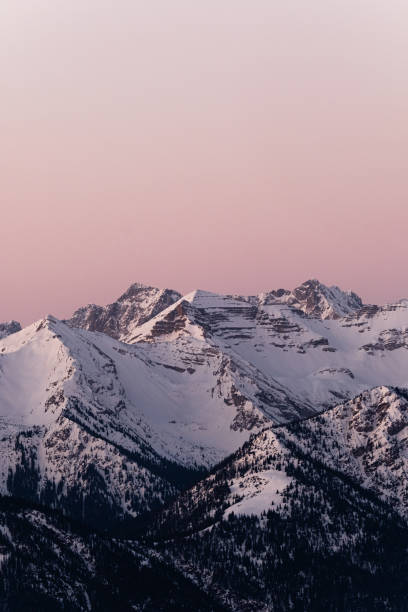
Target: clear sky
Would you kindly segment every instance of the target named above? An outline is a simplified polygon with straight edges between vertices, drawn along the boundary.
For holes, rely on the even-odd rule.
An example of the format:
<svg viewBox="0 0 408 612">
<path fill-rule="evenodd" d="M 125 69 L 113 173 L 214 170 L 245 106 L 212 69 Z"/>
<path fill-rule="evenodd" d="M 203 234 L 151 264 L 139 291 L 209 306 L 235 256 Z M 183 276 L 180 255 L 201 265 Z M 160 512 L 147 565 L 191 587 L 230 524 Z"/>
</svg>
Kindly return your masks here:
<svg viewBox="0 0 408 612">
<path fill-rule="evenodd" d="M 404 0 L 36 0 L 0 1 L 0 320 L 15 318 L 26 324 L 50 312 L 61 318 L 87 302 L 108 303 L 135 281 L 187 291 L 198 287 L 215 291 L 251 293 L 282 286 L 290 288 L 311 277 L 357 291 L 368 301 L 381 302 L 408 295 L 407 259 L 408 211 L 408 2 Z"/>
</svg>

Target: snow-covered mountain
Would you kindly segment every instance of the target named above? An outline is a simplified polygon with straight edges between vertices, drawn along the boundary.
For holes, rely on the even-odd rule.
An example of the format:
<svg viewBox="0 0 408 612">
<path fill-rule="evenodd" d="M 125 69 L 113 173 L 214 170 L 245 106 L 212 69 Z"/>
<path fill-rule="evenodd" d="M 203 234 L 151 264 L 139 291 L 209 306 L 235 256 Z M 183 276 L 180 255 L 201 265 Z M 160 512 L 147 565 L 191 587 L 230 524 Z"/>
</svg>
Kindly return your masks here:
<svg viewBox="0 0 408 612">
<path fill-rule="evenodd" d="M 19 322 L 13 320 L 13 321 L 6 322 L 4 323 L 0 323 L 0 339 L 4 338 L 9 335 L 17 332 L 21 330 L 21 326 Z"/>
<path fill-rule="evenodd" d="M 407 347 L 408 301 L 385 307 L 364 307 L 342 318 L 323 319 L 305 313 L 296 306 L 266 298 L 230 297 L 197 290 L 179 299 L 143 324 L 134 326 L 128 319 L 123 332 L 126 344 L 106 334 L 83 330 L 50 317 L 0 340 L 0 420 L 2 435 L 0 441 L 0 491 L 33 500 L 51 500 L 52 506 L 71 507 L 73 516 L 96 517 L 100 507 L 110 506 L 112 519 L 138 516 L 162 504 L 198 475 L 197 470 L 209 468 L 240 447 L 252 435 L 270 424 L 288 423 L 308 417 L 379 385 L 405 387 L 408 383 L 408 354 Z"/>
<path fill-rule="evenodd" d="M 215 594 L 233 610 L 284 611 L 292 609 L 305 610 L 405 610 L 407 606 L 406 581 L 401 569 L 408 566 L 407 546 L 408 542 L 405 453 L 406 442 L 401 423 L 401 413 L 405 412 L 407 400 L 399 391 L 380 388 L 363 395 L 347 405 L 329 410 L 324 414 L 292 424 L 270 428 L 256 435 L 238 451 L 215 468 L 209 476 L 181 495 L 151 523 L 151 535 L 160 551 L 165 551 L 170 559 L 209 594 Z"/>
<path fill-rule="evenodd" d="M 171 289 L 161 289 L 145 285 L 141 283 L 134 283 L 116 301 L 106 306 L 100 306 L 92 304 L 79 308 L 66 323 L 73 327 L 102 332 L 115 338 L 128 342 L 136 328 L 154 317 L 162 311 L 182 298 L 182 294 Z M 247 301 L 253 304 L 280 304 L 289 305 L 312 317 L 324 319 L 335 319 L 354 313 L 363 307 L 363 303 L 360 297 L 351 291 L 345 292 L 336 286 L 328 287 L 314 279 L 305 282 L 291 291 L 283 289 L 269 291 L 255 296 L 232 296 L 241 301 Z"/>
<path fill-rule="evenodd" d="M 166 363 L 179 367 L 192 366 L 197 346 L 207 346 L 216 351 L 231 365 L 236 389 L 277 424 L 307 416 L 355 396 L 362 391 L 381 385 L 404 386 L 408 384 L 408 301 L 384 307 L 363 307 L 343 318 L 323 319 L 308 315 L 292 305 L 278 302 L 264 294 L 261 299 L 225 296 L 202 291 L 196 291 L 184 297 L 137 329 L 126 341 L 142 344 L 148 354 L 159 355 Z"/>
<path fill-rule="evenodd" d="M 135 283 L 114 302 L 106 306 L 100 306 L 92 304 L 79 308 L 67 322 L 71 326 L 104 333 L 120 340 L 133 333 L 134 329 L 148 320 L 179 299 L 182 295 L 177 292 L 169 289 L 160 289 L 144 285 L 140 283 Z"/>
<path fill-rule="evenodd" d="M 327 410 L 319 415 L 280 426 L 270 426 L 252 437 L 245 445 L 213 471 L 212 475 L 200 482 L 178 500 L 177 505 L 185 498 L 184 513 L 187 507 L 198 514 L 202 521 L 213 521 L 215 516 L 227 518 L 231 512 L 247 515 L 259 515 L 282 503 L 284 498 L 291 491 L 295 473 L 293 468 L 302 462 L 317 464 L 333 474 L 339 474 L 362 490 L 368 492 L 394 509 L 403 518 L 408 518 L 408 391 L 394 388 L 380 387 L 363 393 L 346 403 Z M 209 490 L 217 489 L 219 481 L 228 479 L 228 486 L 222 494 L 222 504 L 214 497 L 212 506 L 209 502 Z M 199 508 L 199 501 L 205 498 L 205 517 Z"/>
<path fill-rule="evenodd" d="M 267 422 L 266 416 L 240 394 L 234 383 L 234 373 L 220 353 L 197 340 L 194 350 L 194 364 L 179 366 L 163 361 L 163 356 L 147 350 L 141 345 L 126 345 L 106 335 L 72 328 L 51 316 L 0 341 L 0 492 L 60 507 L 76 517 L 96 520 L 101 508 L 108 506 L 111 520 L 137 516 L 158 506 L 199 475 L 199 470 L 212 465 L 237 448 L 254 432 Z"/>
<path fill-rule="evenodd" d="M 197 610 L 252 610 L 262 612 L 312 609 L 318 611 L 407 610 L 408 604 L 404 582 L 408 566 L 408 462 L 408 300 L 385 306 L 363 305 L 358 296 L 310 280 L 292 291 L 279 290 L 254 296 L 227 296 L 198 290 L 186 295 L 134 285 L 112 306 L 81 308 L 67 323 L 50 316 L 22 330 L 15 322 L 2 326 L 0 345 L 0 566 L 0 607 L 8 611 L 20 609 L 24 596 L 40 608 L 83 610 L 100 609 L 177 610 L 191 600 Z M 82 524 L 79 529 L 60 517 L 60 512 Z M 90 525 L 106 532 L 104 538 L 90 532 Z M 157 581 L 166 586 L 160 594 L 154 587 Z"/>
<path fill-rule="evenodd" d="M 127 345 L 102 334 L 72 328 L 51 316 L 1 341 L 0 348 L 1 381 L 0 392 L 3 417 L 28 425 L 48 426 L 61 416 L 68 417 L 74 422 L 132 452 L 145 440 L 161 456 L 187 466 L 211 465 L 247 440 L 249 430 L 263 425 L 268 420 L 259 410 L 245 402 L 233 385 L 234 380 L 222 355 L 210 346 L 197 341 L 194 347 L 194 358 L 178 354 L 180 367 L 165 361 L 162 355 L 149 345 Z M 193 368 L 182 362 L 184 356 Z M 245 414 L 251 422 L 245 423 Z"/>
<path fill-rule="evenodd" d="M 140 397 L 147 397 L 148 385 L 140 381 L 152 379 L 150 408 L 169 401 L 163 387 L 156 386 L 145 363 L 134 353 L 119 353 L 123 346 L 108 336 L 73 329 L 50 317 L 0 341 L 0 403 L 1 409 L 0 430 L 0 492 L 61 508 L 72 516 L 94 522 L 103 517 L 104 525 L 127 516 L 136 516 L 160 504 L 178 490 L 178 479 L 185 477 L 186 469 L 170 461 L 171 450 L 161 457 L 149 442 L 152 428 L 142 417 L 147 402 L 140 404 Z M 156 439 L 163 440 L 155 430 Z"/>
</svg>

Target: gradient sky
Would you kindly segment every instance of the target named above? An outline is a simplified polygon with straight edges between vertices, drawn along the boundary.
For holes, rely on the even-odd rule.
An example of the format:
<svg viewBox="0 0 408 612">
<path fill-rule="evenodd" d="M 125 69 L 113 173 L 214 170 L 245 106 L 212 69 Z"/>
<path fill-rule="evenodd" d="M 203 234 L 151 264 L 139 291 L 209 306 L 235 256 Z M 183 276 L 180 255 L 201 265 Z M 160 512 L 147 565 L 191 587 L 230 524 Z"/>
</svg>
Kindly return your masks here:
<svg viewBox="0 0 408 612">
<path fill-rule="evenodd" d="M 368 301 L 381 302 L 407 296 L 408 174 L 408 2 L 402 0 L 142 0 L 1 0 L 0 5 L 0 191 L 1 288 L 0 321 L 15 318 L 26 324 L 50 312 L 62 318 L 82 304 L 110 302 L 135 281 L 187 291 L 197 287 L 223 292 L 252 293 L 271 288 L 292 287 L 311 277 L 357 291 Z"/>
</svg>

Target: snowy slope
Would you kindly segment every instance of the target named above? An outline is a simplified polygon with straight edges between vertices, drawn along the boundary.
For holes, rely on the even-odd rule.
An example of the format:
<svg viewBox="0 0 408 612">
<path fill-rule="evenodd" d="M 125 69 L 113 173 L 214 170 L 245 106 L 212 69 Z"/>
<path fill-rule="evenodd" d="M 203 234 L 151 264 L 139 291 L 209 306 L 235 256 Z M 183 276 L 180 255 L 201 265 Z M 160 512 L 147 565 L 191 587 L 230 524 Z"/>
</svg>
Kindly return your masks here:
<svg viewBox="0 0 408 612">
<path fill-rule="evenodd" d="M 50 316 L 0 341 L 0 491 L 32 499 L 51 500 L 53 505 L 73 506 L 75 516 L 98 514 L 98 505 L 111 505 L 112 521 L 117 514 L 135 516 L 160 504 L 191 479 L 190 470 L 212 465 L 237 448 L 266 422 L 265 416 L 235 389 L 222 355 L 197 341 L 194 351 L 194 368 L 181 363 L 180 367 L 167 363 L 161 354 L 147 353 L 142 345 L 126 345 L 105 335 L 72 328 Z M 85 510 L 81 495 L 86 495 Z"/>
<path fill-rule="evenodd" d="M 115 362 L 93 342 L 93 334 L 73 330 L 52 317 L 41 321 L 1 341 L 0 346 L 0 493 L 7 493 L 67 509 L 74 517 L 96 520 L 102 508 L 109 506 L 111 513 L 105 517 L 107 522 L 126 515 L 135 516 L 161 503 L 177 490 L 174 480 L 167 476 L 168 468 L 146 440 L 148 427 L 141 425 L 140 409 L 126 404 L 126 392 L 118 377 Z"/>
<path fill-rule="evenodd" d="M 163 360 L 176 365 L 181 360 L 188 365 L 188 355 L 193 356 L 198 345 L 207 346 L 222 354 L 231 367 L 236 386 L 241 393 L 276 423 L 292 420 L 337 404 L 342 400 L 350 399 L 362 391 L 380 385 L 404 386 L 408 384 L 408 305 L 406 301 L 383 307 L 365 307 L 345 317 L 324 320 L 307 315 L 293 306 L 272 302 L 264 296 L 258 300 L 219 295 L 201 291 L 196 291 L 186 296 L 140 327 L 126 341 L 143 344 L 147 353 L 163 355 Z"/>
<path fill-rule="evenodd" d="M 0 347 L 0 360 L 2 375 L 0 394 L 3 418 L 24 425 L 51 425 L 61 416 L 70 418 L 79 425 L 84 425 L 94 433 L 133 452 L 141 443 L 140 438 L 160 454 L 187 464 L 212 463 L 240 445 L 248 437 L 237 428 L 229 430 L 237 413 L 236 405 L 224 402 L 224 397 L 214 393 L 213 369 L 221 366 L 221 357 L 217 354 L 200 354 L 201 345 L 194 351 L 196 362 L 194 372 L 185 368 L 175 368 L 162 361 L 152 359 L 153 354 L 147 354 L 142 346 L 127 346 L 105 335 L 73 329 L 52 317 L 48 318 L 3 341 Z"/>
</svg>

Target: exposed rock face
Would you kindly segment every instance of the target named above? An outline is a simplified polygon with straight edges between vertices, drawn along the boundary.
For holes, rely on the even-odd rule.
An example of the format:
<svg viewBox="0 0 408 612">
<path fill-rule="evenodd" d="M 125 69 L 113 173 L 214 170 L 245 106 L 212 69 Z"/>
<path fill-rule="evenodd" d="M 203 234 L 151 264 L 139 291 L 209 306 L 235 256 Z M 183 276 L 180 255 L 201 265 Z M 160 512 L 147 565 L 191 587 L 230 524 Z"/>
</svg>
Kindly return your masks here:
<svg viewBox="0 0 408 612">
<path fill-rule="evenodd" d="M 307 281 L 292 291 L 282 289 L 261 295 L 261 301 L 266 304 L 279 303 L 285 303 L 294 307 L 300 310 L 309 316 L 323 319 L 337 319 L 355 312 L 363 307 L 363 303 L 360 297 L 351 291 L 345 292 L 336 286 L 328 287 L 324 285 L 317 280 L 313 279 Z"/>
<path fill-rule="evenodd" d="M 326 287 L 316 280 L 311 280 L 304 283 L 294 290 L 293 294 L 301 310 L 312 316 L 316 316 L 323 319 L 334 318 L 339 318 L 356 311 L 360 309 L 363 305 L 361 298 L 353 292 L 344 292 L 337 287 Z"/>
<path fill-rule="evenodd" d="M 0 339 L 17 332 L 21 330 L 21 326 L 19 322 L 13 320 L 13 321 L 2 323 L 0 323 Z"/>
<path fill-rule="evenodd" d="M 381 332 L 375 342 L 364 345 L 361 348 L 373 355 L 378 351 L 393 351 L 402 348 L 408 348 L 408 329 L 389 329 Z"/>
<path fill-rule="evenodd" d="M 104 333 L 125 342 L 134 342 L 138 335 L 138 328 L 182 298 L 181 294 L 176 291 L 168 289 L 159 289 L 135 283 L 117 300 L 107 306 L 89 305 L 78 309 L 66 323 L 71 326 Z M 255 296 L 223 296 L 235 301 L 234 312 L 238 313 L 238 302 L 241 302 L 241 314 L 253 319 L 258 315 L 265 317 L 265 313 L 259 311 L 260 307 L 275 304 L 287 305 L 302 312 L 308 316 L 323 319 L 335 319 L 354 314 L 364 306 L 361 300 L 354 292 L 344 292 L 337 287 L 327 287 L 316 280 L 309 280 L 292 291 L 281 289 L 275 290 Z M 168 319 L 158 324 L 155 334 L 161 334 L 172 326 L 181 325 L 181 311 L 186 305 L 181 302 L 177 316 L 171 312 Z M 214 312 L 214 317 L 210 318 L 209 324 L 222 326 L 222 319 L 217 319 L 220 315 Z M 275 328 L 283 331 L 288 319 L 284 318 L 275 322 Z M 194 292 L 202 296 L 209 292 Z M 204 316 L 210 316 L 207 311 Z M 240 329 L 240 333 L 246 333 Z"/>
<path fill-rule="evenodd" d="M 130 335 L 137 326 L 144 323 L 181 298 L 178 292 L 168 289 L 160 289 L 135 283 L 121 296 L 114 302 L 106 306 L 89 305 L 78 309 L 66 323 L 70 326 L 104 333 L 116 339 L 122 340 Z"/>
<path fill-rule="evenodd" d="M 249 298 L 221 295 L 203 291 L 193 291 L 143 325 L 136 328 L 129 342 L 142 344 L 146 352 L 156 355 L 155 359 L 177 368 L 195 368 L 194 361 L 206 351 L 215 351 L 224 358 L 236 389 L 276 423 L 287 422 L 334 405 L 378 384 L 404 386 L 408 380 L 408 356 L 407 351 L 408 303 L 403 301 L 397 304 L 373 309 L 361 308 L 341 318 L 323 318 L 305 313 L 291 301 L 282 303 L 279 298 L 287 298 L 289 293 L 282 290 L 271 294 Z M 356 308 L 360 303 L 360 299 L 350 297 Z M 344 293 L 343 306 L 348 295 Z"/>
</svg>

